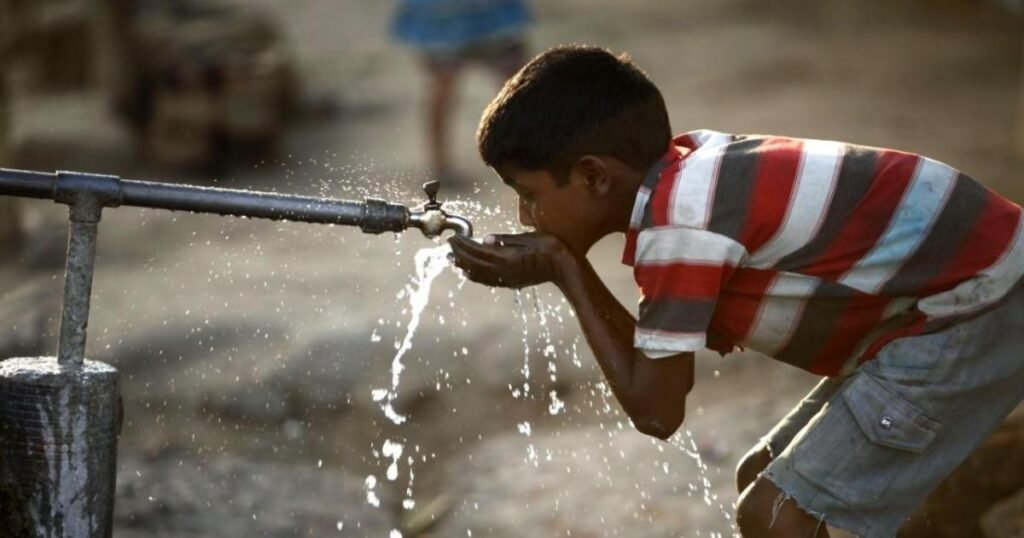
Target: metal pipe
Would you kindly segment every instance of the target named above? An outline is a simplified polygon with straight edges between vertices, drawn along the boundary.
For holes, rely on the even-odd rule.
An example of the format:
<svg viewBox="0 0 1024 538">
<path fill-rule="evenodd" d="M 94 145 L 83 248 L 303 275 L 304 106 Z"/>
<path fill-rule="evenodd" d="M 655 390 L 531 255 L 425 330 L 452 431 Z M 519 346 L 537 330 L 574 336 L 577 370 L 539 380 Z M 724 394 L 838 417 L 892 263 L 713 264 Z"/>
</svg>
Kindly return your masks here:
<svg viewBox="0 0 1024 538">
<path fill-rule="evenodd" d="M 52 199 L 54 195 L 53 191 L 56 174 L 30 171 L 7 169 L 0 168 L 0 195 L 45 199 Z"/>
<path fill-rule="evenodd" d="M 69 232 L 62 311 L 57 355 L 59 365 L 78 367 L 82 365 L 85 357 L 89 311 L 95 256 L 98 222 L 77 222 L 72 220 Z"/>
<path fill-rule="evenodd" d="M 168 184 L 133 180 L 121 180 L 121 197 L 122 205 L 264 219 L 359 226 L 369 225 L 368 232 L 401 231 L 407 227 L 408 208 L 379 200 L 369 199 L 363 202 L 282 194 L 267 192 Z"/>
<path fill-rule="evenodd" d="M 446 214 L 436 200 L 438 184 L 431 182 L 428 191 L 429 202 L 416 210 L 374 198 L 358 201 L 292 195 L 266 192 L 172 184 L 134 180 L 123 180 L 114 176 L 62 172 L 54 174 L 0 168 L 0 195 L 50 199 L 71 205 L 79 196 L 92 195 L 102 207 L 130 206 L 265 219 L 358 226 L 366 233 L 401 232 L 413 225 L 429 237 L 435 237 L 447 229 L 467 236 L 473 232 L 468 219 Z"/>
</svg>

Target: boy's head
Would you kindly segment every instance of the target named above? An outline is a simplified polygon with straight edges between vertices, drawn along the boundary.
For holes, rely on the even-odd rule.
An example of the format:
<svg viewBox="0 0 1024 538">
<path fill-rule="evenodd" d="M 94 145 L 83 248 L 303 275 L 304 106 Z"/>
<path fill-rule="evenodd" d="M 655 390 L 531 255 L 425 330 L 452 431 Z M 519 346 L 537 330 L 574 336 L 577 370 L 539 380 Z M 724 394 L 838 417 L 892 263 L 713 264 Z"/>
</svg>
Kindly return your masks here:
<svg viewBox="0 0 1024 538">
<path fill-rule="evenodd" d="M 573 45 L 556 47 L 537 56 L 511 78 L 483 113 L 477 134 L 480 157 L 520 194 L 520 217 L 524 224 L 556 234 L 576 250 L 586 250 L 603 235 L 625 228 L 638 180 L 667 150 L 672 136 L 665 103 L 657 87 L 625 56 L 618 57 L 598 47 Z"/>
</svg>

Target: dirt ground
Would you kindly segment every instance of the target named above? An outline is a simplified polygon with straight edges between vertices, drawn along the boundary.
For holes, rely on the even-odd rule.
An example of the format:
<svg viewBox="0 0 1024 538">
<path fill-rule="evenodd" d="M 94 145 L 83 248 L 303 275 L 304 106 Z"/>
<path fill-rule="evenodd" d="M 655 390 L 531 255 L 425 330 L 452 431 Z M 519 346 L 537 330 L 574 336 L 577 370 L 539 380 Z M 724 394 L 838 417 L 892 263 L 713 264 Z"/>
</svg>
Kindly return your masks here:
<svg viewBox="0 0 1024 538">
<path fill-rule="evenodd" d="M 530 461 L 529 450 L 561 435 L 609 429 L 628 447 L 636 442 L 624 416 L 602 391 L 598 373 L 565 304 L 547 287 L 521 294 L 487 291 L 446 272 L 436 281 L 403 372 L 399 409 L 410 417 L 404 425 L 391 424 L 372 397 L 372 389 L 388 387 L 394 347 L 405 335 L 414 252 L 434 245 L 415 234 L 367 237 L 352 229 L 235 220 L 124 208 L 106 212 L 101 228 L 89 345 L 91 358 L 110 362 L 122 371 L 127 417 L 121 443 L 121 475 L 141 475 L 169 461 L 212 461 L 225 457 L 335 471 L 362 480 L 372 475 L 391 500 L 381 506 L 391 527 L 427 537 L 429 526 L 408 522 L 423 509 L 464 518 L 441 533 L 481 527 L 484 535 L 502 536 L 499 521 L 532 521 L 527 514 L 595 520 L 601 517 L 576 504 L 572 515 L 558 512 L 559 497 L 517 507 L 515 496 L 502 511 L 466 510 L 475 494 L 492 486 L 513 495 L 534 495 L 498 483 L 467 485 L 460 471 L 474 468 L 474 456 L 504 439 L 527 442 L 509 458 Z M 1024 200 L 1024 182 L 1019 178 L 1021 42 L 1016 20 L 973 2 L 889 0 L 796 2 L 636 0 L 565 0 L 535 5 L 538 20 L 530 36 L 534 50 L 565 42 L 593 43 L 630 54 L 663 90 L 676 132 L 699 128 L 835 139 L 915 151 L 948 162 L 1018 201 Z M 128 133 L 111 120 L 99 95 L 18 96 L 13 107 L 14 165 L 45 170 L 67 169 L 346 198 L 378 197 L 418 204 L 425 172 L 420 120 L 425 90 L 415 55 L 388 40 L 386 28 L 391 3 L 348 0 L 238 1 L 276 14 L 298 60 L 309 106 L 288 132 L 276 157 L 238 165 L 212 176 L 152 167 L 139 158 Z M 702 358 L 686 425 L 707 466 L 703 473 L 682 450 L 664 458 L 682 462 L 669 479 L 707 485 L 707 492 L 682 497 L 689 518 L 684 529 L 647 531 L 638 517 L 625 536 L 707 536 L 734 532 L 726 517 L 736 499 L 731 473 L 739 457 L 814 384 L 813 377 L 750 354 L 723 358 L 709 355 Z M 0 270 L 4 319 L 26 319 L 28 311 L 47 311 L 45 352 L 53 353 L 52 330 L 59 291 L 63 212 L 49 203 L 24 204 L 34 244 Z M 472 71 L 463 80 L 453 139 L 459 170 L 476 181 L 450 193 L 483 233 L 514 228 L 512 196 L 477 161 L 473 139 L 476 120 L 499 83 L 484 72 Z M 591 258 L 624 303 L 637 301 L 630 272 L 617 263 L 622 241 L 611 238 L 596 247 Z M 608 464 L 597 469 L 615 478 L 604 499 L 629 499 L 636 485 Z M 554 472 L 555 483 L 586 495 L 586 485 Z M 529 481 L 530 465 L 522 473 L 487 475 L 486 480 Z M 397 459 L 385 452 L 385 440 L 403 443 L 406 455 Z M 412 455 L 395 480 L 385 479 L 389 465 Z M 204 515 L 211 520 L 246 516 L 227 508 Z M 541 520 L 532 536 L 557 535 Z M 123 530 L 136 515 L 119 511 Z M 592 536 L 616 536 L 610 524 Z M 418 509 L 403 508 L 401 498 L 415 499 Z M 553 459 L 573 458 L 563 445 Z"/>
</svg>

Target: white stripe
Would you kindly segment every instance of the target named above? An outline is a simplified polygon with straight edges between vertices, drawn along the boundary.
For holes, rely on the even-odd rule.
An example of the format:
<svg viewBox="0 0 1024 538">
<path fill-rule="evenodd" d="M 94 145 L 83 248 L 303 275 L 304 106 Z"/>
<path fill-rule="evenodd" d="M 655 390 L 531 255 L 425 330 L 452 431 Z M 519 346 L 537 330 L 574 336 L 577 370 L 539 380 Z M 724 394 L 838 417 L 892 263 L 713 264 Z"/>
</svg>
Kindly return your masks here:
<svg viewBox="0 0 1024 538">
<path fill-rule="evenodd" d="M 704 230 L 680 227 L 656 227 L 643 230 L 638 234 L 635 258 L 635 266 L 682 262 L 710 265 L 726 265 L 739 266 L 746 255 L 746 250 L 743 245 L 728 237 Z"/>
<path fill-rule="evenodd" d="M 645 186 L 641 186 L 639 189 L 636 197 L 630 222 L 630 227 L 635 228 L 639 228 L 650 197 L 651 190 Z"/>
<path fill-rule="evenodd" d="M 732 141 L 733 137 L 729 134 L 711 130 L 704 129 L 690 132 L 691 137 L 695 138 L 699 147 L 708 146 L 706 147 L 711 147 L 728 143 Z"/>
<path fill-rule="evenodd" d="M 840 283 L 870 294 L 877 294 L 892 277 L 918 249 L 941 214 L 956 183 L 957 171 L 932 159 L 920 158 L 910 185 L 895 212 L 885 232 L 872 250 L 844 275 L 840 279 Z"/>
<path fill-rule="evenodd" d="M 952 290 L 922 299 L 918 304 L 918 308 L 931 319 L 967 314 L 980 310 L 997 302 L 1013 289 L 1024 275 L 1024 218 L 1019 223 L 1014 237 L 1005 254 L 990 267 L 982 271 L 975 277 L 965 281 Z"/>
<path fill-rule="evenodd" d="M 676 351 L 651 350 L 643 349 L 642 352 L 649 358 L 657 360 L 670 357 L 681 352 Z"/>
<path fill-rule="evenodd" d="M 706 334 L 674 333 L 662 331 L 654 331 L 637 328 L 634 335 L 634 347 L 644 352 L 652 352 L 656 354 L 663 352 L 670 352 L 674 353 L 698 351 L 706 347 Z"/>
<path fill-rule="evenodd" d="M 796 181 L 783 223 L 776 235 L 751 256 L 750 265 L 756 268 L 768 268 L 789 254 L 804 246 L 817 234 L 831 201 L 845 146 L 837 142 L 814 140 L 805 140 Z"/>
<path fill-rule="evenodd" d="M 697 228 L 706 228 L 718 172 L 724 147 L 718 146 L 707 149 L 700 148 L 692 153 L 686 158 L 676 176 L 670 198 L 669 224 Z"/>
<path fill-rule="evenodd" d="M 796 275 L 780 274 L 773 282 L 766 293 L 750 333 L 744 340 L 744 345 L 771 357 L 784 347 L 789 341 L 802 318 L 808 299 L 814 292 L 820 283 L 819 279 L 808 277 L 800 278 Z"/>
<path fill-rule="evenodd" d="M 821 279 L 811 276 L 796 273 L 786 272 L 782 272 L 777 275 L 770 289 L 767 293 L 771 298 L 792 298 L 801 299 L 806 298 L 813 293 Z"/>
</svg>

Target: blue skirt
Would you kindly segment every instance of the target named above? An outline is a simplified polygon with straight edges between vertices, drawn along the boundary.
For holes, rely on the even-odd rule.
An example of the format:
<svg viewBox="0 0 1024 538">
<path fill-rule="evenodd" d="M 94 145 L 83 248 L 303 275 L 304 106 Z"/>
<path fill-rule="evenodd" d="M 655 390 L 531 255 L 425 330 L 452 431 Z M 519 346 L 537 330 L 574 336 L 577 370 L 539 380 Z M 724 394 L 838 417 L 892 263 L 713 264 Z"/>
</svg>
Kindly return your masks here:
<svg viewBox="0 0 1024 538">
<path fill-rule="evenodd" d="M 523 33 L 531 18 L 528 8 L 521 0 L 402 0 L 392 21 L 391 32 L 396 39 L 412 47 L 426 51 L 453 52 L 481 42 L 517 36 Z"/>
</svg>

